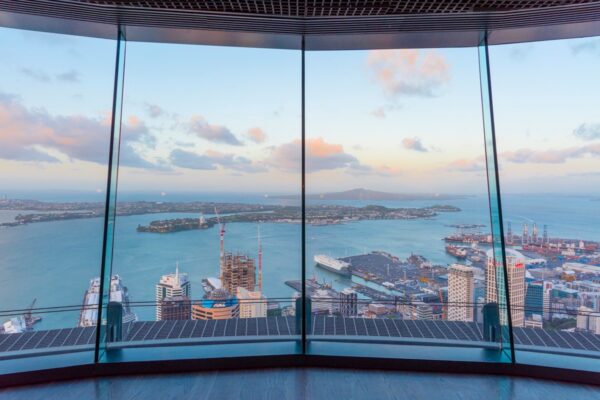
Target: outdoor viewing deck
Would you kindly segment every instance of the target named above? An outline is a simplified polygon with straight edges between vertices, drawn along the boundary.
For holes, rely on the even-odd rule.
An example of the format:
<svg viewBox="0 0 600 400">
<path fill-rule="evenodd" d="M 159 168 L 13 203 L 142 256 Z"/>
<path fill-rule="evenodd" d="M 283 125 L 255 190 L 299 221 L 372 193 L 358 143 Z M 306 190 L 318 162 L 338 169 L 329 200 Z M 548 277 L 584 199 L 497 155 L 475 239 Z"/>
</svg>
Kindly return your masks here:
<svg viewBox="0 0 600 400">
<path fill-rule="evenodd" d="M 474 346 L 484 343 L 482 324 L 472 322 L 357 318 L 313 316 L 309 336 L 363 337 L 378 340 L 382 338 L 401 339 L 417 342 L 450 341 L 454 344 L 460 342 Z M 214 320 L 148 321 L 131 323 L 124 333 L 124 342 L 133 345 L 140 342 L 166 340 L 189 341 L 205 339 L 262 337 L 266 340 L 296 336 L 295 317 L 267 317 L 242 319 Z M 83 348 L 94 345 L 96 329 L 93 327 L 73 328 L 0 335 L 0 358 L 4 357 L 8 358 L 26 350 L 40 350 L 73 346 Z M 583 351 L 600 352 L 600 336 L 588 333 L 558 331 L 530 328 L 520 328 L 514 327 L 515 345 L 559 349 L 563 351 Z"/>
</svg>

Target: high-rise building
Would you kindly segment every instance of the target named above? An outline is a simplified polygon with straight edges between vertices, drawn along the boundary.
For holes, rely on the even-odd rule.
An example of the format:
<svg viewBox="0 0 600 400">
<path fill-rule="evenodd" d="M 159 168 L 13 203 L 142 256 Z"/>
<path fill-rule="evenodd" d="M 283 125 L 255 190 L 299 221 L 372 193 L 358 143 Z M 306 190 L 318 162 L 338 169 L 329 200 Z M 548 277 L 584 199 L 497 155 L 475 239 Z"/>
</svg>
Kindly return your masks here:
<svg viewBox="0 0 600 400">
<path fill-rule="evenodd" d="M 450 267 L 448 275 L 448 315 L 447 319 L 453 321 L 473 321 L 473 302 L 474 280 L 474 272 L 472 268 L 464 265 L 455 264 Z"/>
<path fill-rule="evenodd" d="M 228 293 L 233 294 L 237 293 L 237 288 L 240 287 L 244 288 L 249 291 L 254 291 L 256 282 L 255 271 L 255 263 L 253 259 L 246 255 L 240 254 L 233 254 L 228 252 L 224 255 L 221 273 L 221 277 L 224 289 L 228 291 Z"/>
<path fill-rule="evenodd" d="M 578 308 L 578 312 L 576 320 L 576 324 L 577 330 L 589 331 L 595 334 L 600 334 L 600 313 L 596 312 L 591 308 L 585 306 L 581 306 Z"/>
<path fill-rule="evenodd" d="M 225 289 L 215 289 L 208 294 L 198 304 L 192 304 L 192 319 L 197 320 L 212 320 L 236 318 L 240 316 L 240 308 L 238 300 L 230 295 Z"/>
<path fill-rule="evenodd" d="M 537 281 L 535 282 L 531 282 L 527 284 L 525 299 L 525 319 L 531 319 L 534 314 L 536 315 L 543 316 L 544 303 L 543 300 L 543 286 L 542 282 Z"/>
<path fill-rule="evenodd" d="M 506 261 L 508 277 L 508 288 L 510 295 L 509 297 L 511 309 L 512 322 L 513 326 L 520 327 L 524 326 L 525 288 L 525 269 L 524 258 L 522 254 L 512 249 L 506 249 Z M 504 284 L 498 284 L 503 282 L 504 271 L 501 263 L 496 263 L 493 250 L 488 250 L 487 255 L 486 282 L 486 303 L 498 303 L 501 309 L 506 303 L 506 289 Z M 507 312 L 500 312 L 500 320 L 502 325 L 507 325 L 506 316 Z"/>
<path fill-rule="evenodd" d="M 187 320 L 191 319 L 191 303 L 190 299 L 186 296 L 181 296 L 177 295 L 179 296 L 166 297 L 162 300 L 160 304 L 161 320 Z"/>
<path fill-rule="evenodd" d="M 353 289 L 349 288 L 344 288 L 340 293 L 340 312 L 342 316 L 347 317 L 352 317 L 357 316 L 358 312 L 358 295 Z"/>
<path fill-rule="evenodd" d="M 166 298 L 169 297 L 186 296 L 189 300 L 191 297 L 191 284 L 186 273 L 179 273 L 179 267 L 177 262 L 175 274 L 163 275 L 156 287 L 156 320 L 162 320 L 161 301 Z"/>
<path fill-rule="evenodd" d="M 523 228 L 521 240 L 521 244 L 527 244 L 529 243 L 528 224 L 526 223 L 524 223 Z"/>
<path fill-rule="evenodd" d="M 267 317 L 267 301 L 260 291 L 248 291 L 246 288 L 238 287 L 236 296 L 239 302 L 240 311 L 239 318 L 250 318 Z"/>
<path fill-rule="evenodd" d="M 475 322 L 479 323 L 483 323 L 483 308 L 485 304 L 485 298 L 483 297 L 476 297 L 474 317 Z"/>
<path fill-rule="evenodd" d="M 548 281 L 543 282 L 543 320 L 552 320 L 552 312 L 551 308 L 552 304 L 552 295 L 553 283 Z"/>
<path fill-rule="evenodd" d="M 416 319 L 421 320 L 432 320 L 433 318 L 433 310 L 431 305 L 423 303 L 421 303 L 416 305 Z"/>
</svg>

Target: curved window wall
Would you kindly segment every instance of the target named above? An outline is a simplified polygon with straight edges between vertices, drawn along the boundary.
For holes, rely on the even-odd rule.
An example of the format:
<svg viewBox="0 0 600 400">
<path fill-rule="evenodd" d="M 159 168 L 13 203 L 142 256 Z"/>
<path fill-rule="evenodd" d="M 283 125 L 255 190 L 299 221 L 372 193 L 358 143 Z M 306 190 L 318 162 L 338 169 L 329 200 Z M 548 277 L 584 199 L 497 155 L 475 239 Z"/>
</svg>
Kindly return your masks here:
<svg viewBox="0 0 600 400">
<path fill-rule="evenodd" d="M 194 358 L 295 354 L 522 363 L 561 366 L 566 356 L 570 367 L 598 371 L 600 246 L 595 231 L 597 121 L 595 116 L 597 41 L 584 39 L 476 48 L 349 51 L 309 51 L 130 42 L 1 29 L 0 41 L 11 55 L 0 66 L 0 166 L 1 193 L 0 372 L 9 373 L 61 365 Z"/>
<path fill-rule="evenodd" d="M 106 361 L 153 359 L 149 343 L 155 347 L 185 345 L 186 357 L 197 357 L 253 354 L 296 353 L 300 335 L 295 326 L 295 293 L 301 280 L 301 162 L 300 53 L 296 51 L 226 47 L 160 44 L 131 42 L 127 44 L 113 258 L 111 276 L 115 286 L 126 298 L 122 308 L 123 333 L 107 345 Z"/>
<path fill-rule="evenodd" d="M 552 353 L 556 358 L 574 355 L 593 358 L 587 361 L 597 365 L 600 348 L 596 345 L 600 330 L 599 241 L 598 206 L 600 132 L 597 111 L 597 94 L 600 89 L 600 83 L 595 75 L 600 63 L 597 39 L 570 39 L 535 43 L 495 46 L 490 49 L 494 98 L 497 145 L 504 214 L 504 227 L 507 252 L 513 256 L 508 266 L 516 278 L 511 284 L 511 310 L 517 358 L 547 364 L 550 359 L 540 353 Z"/>
<path fill-rule="evenodd" d="M 0 66 L 0 183 L 1 190 L 0 209 L 0 324 L 0 362 L 8 369 L 28 369 L 33 366 L 19 363 L 19 357 L 39 356 L 38 365 L 47 365 L 41 356 L 53 351 L 69 351 L 62 359 L 49 365 L 58 365 L 93 362 L 96 330 L 92 327 L 79 328 L 82 314 L 97 316 L 98 291 L 84 299 L 87 288 L 100 277 L 104 228 L 103 223 L 111 130 L 111 117 L 116 41 L 1 28 L 0 43 L 5 55 Z"/>
<path fill-rule="evenodd" d="M 415 358 L 454 358 L 456 347 L 462 347 L 466 358 L 487 359 L 484 355 L 493 354 L 492 361 L 511 360 L 488 350 L 501 348 L 501 329 L 494 338 L 484 328 L 484 310 L 495 304 L 506 313 L 506 307 L 496 294 L 504 283 L 503 276 L 488 278 L 486 271 L 488 257 L 493 259 L 483 130 L 477 48 L 460 49 L 411 49 L 307 53 L 307 124 L 306 147 L 307 254 L 308 292 L 311 299 L 314 332 L 310 339 L 313 352 L 333 352 L 342 345 L 352 353 L 397 357 L 401 354 Z M 433 343 L 439 346 L 429 352 L 422 349 Z"/>
</svg>

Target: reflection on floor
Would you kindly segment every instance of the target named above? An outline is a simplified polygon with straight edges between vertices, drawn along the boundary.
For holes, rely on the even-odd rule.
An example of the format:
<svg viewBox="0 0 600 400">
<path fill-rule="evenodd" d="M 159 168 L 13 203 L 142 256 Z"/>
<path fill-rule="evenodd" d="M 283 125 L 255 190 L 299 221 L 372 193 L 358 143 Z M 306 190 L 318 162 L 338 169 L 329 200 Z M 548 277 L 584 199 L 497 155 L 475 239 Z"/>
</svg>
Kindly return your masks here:
<svg viewBox="0 0 600 400">
<path fill-rule="evenodd" d="M 73 399 L 82 400 L 140 400 L 162 399 L 193 400 L 208 399 L 212 400 L 227 399 L 243 400 L 258 399 L 284 400 L 289 399 L 338 399 L 342 400 L 373 399 L 445 399 L 487 399 L 491 400 L 518 399 L 536 400 L 565 399 L 578 399 L 591 400 L 600 399 L 600 387 L 531 379 L 490 376 L 442 374 L 309 368 L 290 368 L 163 375 L 105 378 L 38 385 L 0 390 L 0 400 L 24 399 L 65 400 Z"/>
</svg>

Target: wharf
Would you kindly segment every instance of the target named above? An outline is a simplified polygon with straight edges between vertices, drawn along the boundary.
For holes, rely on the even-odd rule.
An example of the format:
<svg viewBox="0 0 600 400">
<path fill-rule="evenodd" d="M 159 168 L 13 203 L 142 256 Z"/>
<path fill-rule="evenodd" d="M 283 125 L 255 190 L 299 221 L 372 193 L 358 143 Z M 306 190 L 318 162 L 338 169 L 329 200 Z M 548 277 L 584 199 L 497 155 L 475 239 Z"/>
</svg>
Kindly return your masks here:
<svg viewBox="0 0 600 400">
<path fill-rule="evenodd" d="M 339 298 L 339 292 L 332 288 L 330 284 L 324 283 L 320 283 L 315 279 L 306 279 L 306 292 L 309 297 L 313 295 L 316 290 L 325 290 L 330 298 Z M 299 292 L 302 292 L 302 280 L 291 280 L 289 281 L 285 281 L 285 284 L 290 287 Z"/>
<path fill-rule="evenodd" d="M 340 260 L 347 262 L 351 265 L 352 275 L 370 281 L 380 284 L 384 282 L 394 282 L 404 279 L 417 279 L 421 276 L 419 266 L 412 262 L 402 261 L 397 257 L 391 254 L 384 252 L 374 251 L 374 252 L 342 258 Z M 420 266 L 424 265 L 423 261 Z"/>
<path fill-rule="evenodd" d="M 365 296 L 377 301 L 395 301 L 395 296 L 388 294 L 361 284 L 355 283 L 352 287 L 355 291 Z"/>
</svg>

